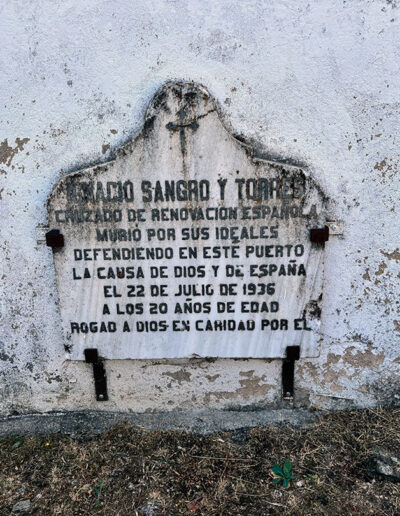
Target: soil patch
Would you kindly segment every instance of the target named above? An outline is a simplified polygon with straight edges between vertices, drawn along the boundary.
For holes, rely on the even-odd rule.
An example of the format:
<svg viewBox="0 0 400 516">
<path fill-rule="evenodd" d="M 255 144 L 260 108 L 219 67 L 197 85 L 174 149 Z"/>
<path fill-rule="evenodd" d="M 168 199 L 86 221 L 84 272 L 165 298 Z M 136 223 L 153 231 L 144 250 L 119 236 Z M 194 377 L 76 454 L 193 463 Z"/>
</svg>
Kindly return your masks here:
<svg viewBox="0 0 400 516">
<path fill-rule="evenodd" d="M 315 424 L 303 429 L 280 427 L 244 429 L 203 436 L 179 431 L 144 431 L 127 424 L 120 424 L 104 434 L 88 440 L 56 435 L 31 437 L 15 436 L 0 440 L 0 515 L 11 515 L 14 506 L 22 501 L 30 500 L 30 514 L 45 515 L 170 515 L 301 515 L 400 515 L 400 484 L 391 477 L 382 476 L 371 467 L 371 456 L 381 449 L 395 456 L 400 457 L 400 409 L 377 410 L 345 411 L 323 415 Z M 291 461 L 293 479 L 289 488 L 273 484 L 272 467 L 277 464 L 282 466 L 286 461 Z"/>
</svg>

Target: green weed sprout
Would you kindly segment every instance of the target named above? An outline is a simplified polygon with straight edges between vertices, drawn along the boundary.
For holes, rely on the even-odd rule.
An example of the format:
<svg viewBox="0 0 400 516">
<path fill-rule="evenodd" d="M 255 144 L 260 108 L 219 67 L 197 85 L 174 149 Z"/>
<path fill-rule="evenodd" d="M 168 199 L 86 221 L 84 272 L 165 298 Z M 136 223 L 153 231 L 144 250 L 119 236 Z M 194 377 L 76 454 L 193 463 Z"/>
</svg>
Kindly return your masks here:
<svg viewBox="0 0 400 516">
<path fill-rule="evenodd" d="M 273 481 L 273 485 L 277 485 L 281 482 L 284 488 L 288 488 L 290 485 L 290 481 L 294 479 L 291 473 L 292 469 L 292 465 L 291 461 L 287 460 L 284 464 L 282 469 L 278 464 L 272 465 Z"/>
<path fill-rule="evenodd" d="M 100 487 L 94 486 L 93 488 L 96 495 L 95 507 L 98 507 L 100 503 L 100 500 L 102 492 L 104 482 L 101 479 L 99 486 Z"/>
</svg>

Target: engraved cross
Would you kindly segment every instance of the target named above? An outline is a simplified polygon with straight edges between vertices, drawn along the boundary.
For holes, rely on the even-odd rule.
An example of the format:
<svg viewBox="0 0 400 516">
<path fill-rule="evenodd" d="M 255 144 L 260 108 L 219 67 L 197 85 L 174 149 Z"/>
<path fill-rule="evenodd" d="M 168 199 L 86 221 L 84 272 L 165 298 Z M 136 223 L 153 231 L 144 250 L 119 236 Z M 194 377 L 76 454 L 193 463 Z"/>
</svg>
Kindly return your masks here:
<svg viewBox="0 0 400 516">
<path fill-rule="evenodd" d="M 188 123 L 184 123 L 185 115 L 185 111 L 182 107 L 177 113 L 181 123 L 175 124 L 177 123 L 170 122 L 166 124 L 166 128 L 171 131 L 179 130 L 180 137 L 181 149 L 182 153 L 185 153 L 186 151 L 185 128 L 189 128 L 193 131 L 196 131 L 198 129 L 199 125 L 196 120 Z"/>
</svg>

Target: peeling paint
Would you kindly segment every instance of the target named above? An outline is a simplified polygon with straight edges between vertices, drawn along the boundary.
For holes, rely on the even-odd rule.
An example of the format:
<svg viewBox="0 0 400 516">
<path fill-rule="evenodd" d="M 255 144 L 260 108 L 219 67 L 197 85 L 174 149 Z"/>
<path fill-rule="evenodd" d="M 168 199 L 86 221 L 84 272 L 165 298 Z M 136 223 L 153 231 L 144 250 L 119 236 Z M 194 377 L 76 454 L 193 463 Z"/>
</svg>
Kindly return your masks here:
<svg viewBox="0 0 400 516">
<path fill-rule="evenodd" d="M 181 371 L 171 372 L 163 372 L 162 374 L 163 376 L 167 376 L 178 382 L 179 386 L 180 384 L 181 386 L 182 382 L 189 382 L 191 378 L 191 373 L 187 371 L 183 370 L 179 370 Z"/>
<path fill-rule="evenodd" d="M 107 152 L 110 148 L 110 144 L 103 144 L 102 147 L 102 154 L 106 154 Z"/>
<path fill-rule="evenodd" d="M 8 168 L 11 164 L 13 159 L 19 152 L 23 150 L 25 144 L 29 142 L 30 138 L 22 138 L 17 137 L 15 140 L 15 145 L 14 147 L 8 144 L 8 140 L 7 138 L 0 143 L 0 163 L 6 165 Z"/>
<path fill-rule="evenodd" d="M 221 377 L 221 375 L 220 374 L 217 374 L 213 375 L 205 375 L 205 376 L 208 380 L 211 383 L 215 382 L 217 379 Z"/>
<path fill-rule="evenodd" d="M 385 358 L 384 353 L 375 354 L 369 349 L 362 351 L 353 346 L 351 346 L 345 350 L 343 357 L 343 361 L 351 365 L 355 368 L 362 368 L 365 370 L 376 367 L 382 364 Z"/>
<path fill-rule="evenodd" d="M 397 248 L 392 252 L 390 253 L 382 251 L 382 250 L 380 251 L 384 256 L 390 260 L 395 260 L 397 264 L 400 260 L 400 252 L 399 248 Z"/>
<path fill-rule="evenodd" d="M 385 158 L 381 162 L 377 162 L 374 167 L 375 171 L 376 170 L 382 171 L 384 168 L 388 166 Z"/>
<path fill-rule="evenodd" d="M 382 261 L 379 265 L 379 267 L 377 271 L 375 273 L 376 276 L 378 276 L 382 275 L 387 268 L 387 264 L 386 263 Z"/>
<path fill-rule="evenodd" d="M 365 271 L 365 272 L 362 276 L 362 278 L 366 281 L 371 281 L 370 275 L 369 273 L 369 269 L 368 267 Z"/>
<path fill-rule="evenodd" d="M 274 386 L 263 382 L 266 382 L 266 375 L 258 376 L 254 375 L 254 370 L 249 371 L 241 371 L 238 376 L 246 377 L 238 380 L 239 385 L 241 386 L 231 391 L 221 391 L 207 392 L 204 397 L 206 403 L 209 403 L 212 398 L 220 401 L 223 400 L 238 400 L 242 399 L 248 401 L 248 400 L 259 401 L 265 401 L 265 396 L 272 390 L 274 390 Z"/>
</svg>

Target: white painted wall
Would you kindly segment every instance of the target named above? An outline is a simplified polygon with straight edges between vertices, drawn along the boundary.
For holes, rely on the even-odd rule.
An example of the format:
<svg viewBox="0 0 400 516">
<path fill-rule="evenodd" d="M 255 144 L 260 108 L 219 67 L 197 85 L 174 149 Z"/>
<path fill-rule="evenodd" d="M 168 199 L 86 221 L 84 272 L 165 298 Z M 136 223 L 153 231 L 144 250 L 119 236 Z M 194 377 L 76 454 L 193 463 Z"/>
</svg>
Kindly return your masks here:
<svg viewBox="0 0 400 516">
<path fill-rule="evenodd" d="M 111 401 L 95 405 L 90 365 L 67 361 L 64 354 L 51 249 L 37 243 L 38 225 L 46 223 L 46 197 L 63 174 L 94 162 L 108 159 L 113 150 L 139 131 L 146 106 L 154 92 L 168 79 L 194 80 L 204 84 L 222 106 L 226 123 L 236 132 L 259 143 L 271 153 L 304 161 L 328 194 L 336 201 L 335 216 L 345 221 L 345 238 L 332 238 L 327 245 L 321 357 L 304 360 L 297 367 L 298 402 L 319 407 L 366 406 L 395 402 L 399 386 L 400 299 L 398 295 L 400 254 L 398 157 L 400 126 L 400 9 L 394 0 L 347 1 L 311 0 L 234 1 L 122 0 L 113 1 L 77 0 L 23 2 L 16 0 L 0 5 L 1 134 L 0 139 L 0 202 L 2 315 L 0 333 L 0 413 L 92 408 L 142 411 L 156 409 L 274 404 L 280 400 L 280 362 L 259 360 L 175 361 L 106 361 Z"/>
</svg>

